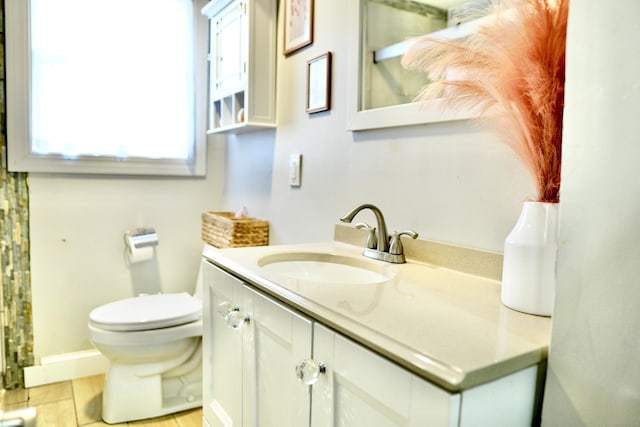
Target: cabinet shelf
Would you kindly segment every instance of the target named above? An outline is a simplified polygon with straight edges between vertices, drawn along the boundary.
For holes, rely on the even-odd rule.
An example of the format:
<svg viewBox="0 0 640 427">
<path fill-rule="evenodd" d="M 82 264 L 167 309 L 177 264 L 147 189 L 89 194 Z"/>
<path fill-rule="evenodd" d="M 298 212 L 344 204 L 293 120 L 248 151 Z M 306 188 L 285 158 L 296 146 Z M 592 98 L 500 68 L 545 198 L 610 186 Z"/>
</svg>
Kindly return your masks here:
<svg viewBox="0 0 640 427">
<path fill-rule="evenodd" d="M 468 36 L 475 32 L 480 26 L 485 24 L 492 18 L 488 17 L 483 17 L 477 19 L 430 33 L 424 35 L 434 39 L 447 40 L 457 40 Z M 396 43 L 374 50 L 372 57 L 373 63 L 377 63 L 404 55 L 412 45 L 416 42 L 416 38 L 412 38 Z"/>
</svg>

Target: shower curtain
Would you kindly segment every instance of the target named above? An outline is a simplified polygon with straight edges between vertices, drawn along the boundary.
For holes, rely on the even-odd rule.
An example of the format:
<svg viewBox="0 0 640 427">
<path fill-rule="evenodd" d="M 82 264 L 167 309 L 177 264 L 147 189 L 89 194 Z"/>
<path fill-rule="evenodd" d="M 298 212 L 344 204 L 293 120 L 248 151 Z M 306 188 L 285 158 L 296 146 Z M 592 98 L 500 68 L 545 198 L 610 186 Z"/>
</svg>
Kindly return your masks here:
<svg viewBox="0 0 640 427">
<path fill-rule="evenodd" d="M 0 197 L 0 298 L 2 350 L 3 385 L 6 390 L 24 387 L 24 378 L 23 367 L 33 366 L 33 343 L 29 243 L 29 206 L 27 174 L 7 172 L 7 161 L 5 90 L 6 86 L 4 60 L 4 0 L 0 0 L 0 140 L 1 148 Z"/>
</svg>

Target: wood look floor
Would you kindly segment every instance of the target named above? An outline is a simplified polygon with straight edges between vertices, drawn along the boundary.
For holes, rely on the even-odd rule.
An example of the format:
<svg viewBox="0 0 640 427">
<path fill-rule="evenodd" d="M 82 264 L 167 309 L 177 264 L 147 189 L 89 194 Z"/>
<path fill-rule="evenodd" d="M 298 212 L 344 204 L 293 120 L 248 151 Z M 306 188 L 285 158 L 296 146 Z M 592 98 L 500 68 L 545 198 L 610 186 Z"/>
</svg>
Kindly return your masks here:
<svg viewBox="0 0 640 427">
<path fill-rule="evenodd" d="M 0 391 L 1 410 L 6 411 L 24 408 L 31 406 L 36 408 L 37 414 L 37 427 L 72 427 L 83 426 L 87 427 L 110 426 L 101 420 L 101 404 L 104 375 L 99 375 L 25 389 L 9 391 Z M 143 426 L 166 427 L 202 427 L 202 409 L 196 409 L 162 417 L 119 424 L 113 424 L 113 426 Z"/>
</svg>

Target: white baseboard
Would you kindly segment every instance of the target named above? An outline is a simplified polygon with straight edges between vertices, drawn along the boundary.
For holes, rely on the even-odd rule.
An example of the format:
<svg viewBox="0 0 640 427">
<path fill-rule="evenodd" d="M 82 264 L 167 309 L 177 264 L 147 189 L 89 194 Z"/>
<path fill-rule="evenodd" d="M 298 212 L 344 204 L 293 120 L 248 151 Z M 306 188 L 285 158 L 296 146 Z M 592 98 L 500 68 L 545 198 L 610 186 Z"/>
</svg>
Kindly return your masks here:
<svg viewBox="0 0 640 427">
<path fill-rule="evenodd" d="M 109 364 L 107 359 L 96 349 L 89 350 L 42 357 L 40 365 L 24 368 L 25 384 L 26 388 L 84 377 L 101 374 L 107 371 Z"/>
</svg>

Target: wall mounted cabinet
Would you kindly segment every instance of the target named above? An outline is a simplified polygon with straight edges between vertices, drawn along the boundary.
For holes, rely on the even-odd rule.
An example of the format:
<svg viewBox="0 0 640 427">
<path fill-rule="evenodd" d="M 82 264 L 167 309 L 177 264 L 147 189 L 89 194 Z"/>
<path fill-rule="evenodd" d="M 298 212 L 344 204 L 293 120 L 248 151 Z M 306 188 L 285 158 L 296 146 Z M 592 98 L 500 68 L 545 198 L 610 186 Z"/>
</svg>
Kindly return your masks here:
<svg viewBox="0 0 640 427">
<path fill-rule="evenodd" d="M 538 367 L 534 366 L 485 384 L 457 393 L 449 392 L 410 372 L 317 321 L 266 295 L 244 280 L 226 272 L 204 260 L 204 334 L 203 338 L 204 384 L 204 425 L 209 427 L 232 426 L 324 427 L 337 425 L 354 427 L 387 426 L 432 426 L 437 427 L 500 426 L 511 427 L 531 425 L 537 379 Z"/>
<path fill-rule="evenodd" d="M 202 9 L 202 13 L 208 17 L 210 22 L 209 61 L 208 133 L 228 132 L 237 133 L 272 127 L 276 125 L 276 29 L 277 3 L 272 0 L 212 0 Z"/>
</svg>

